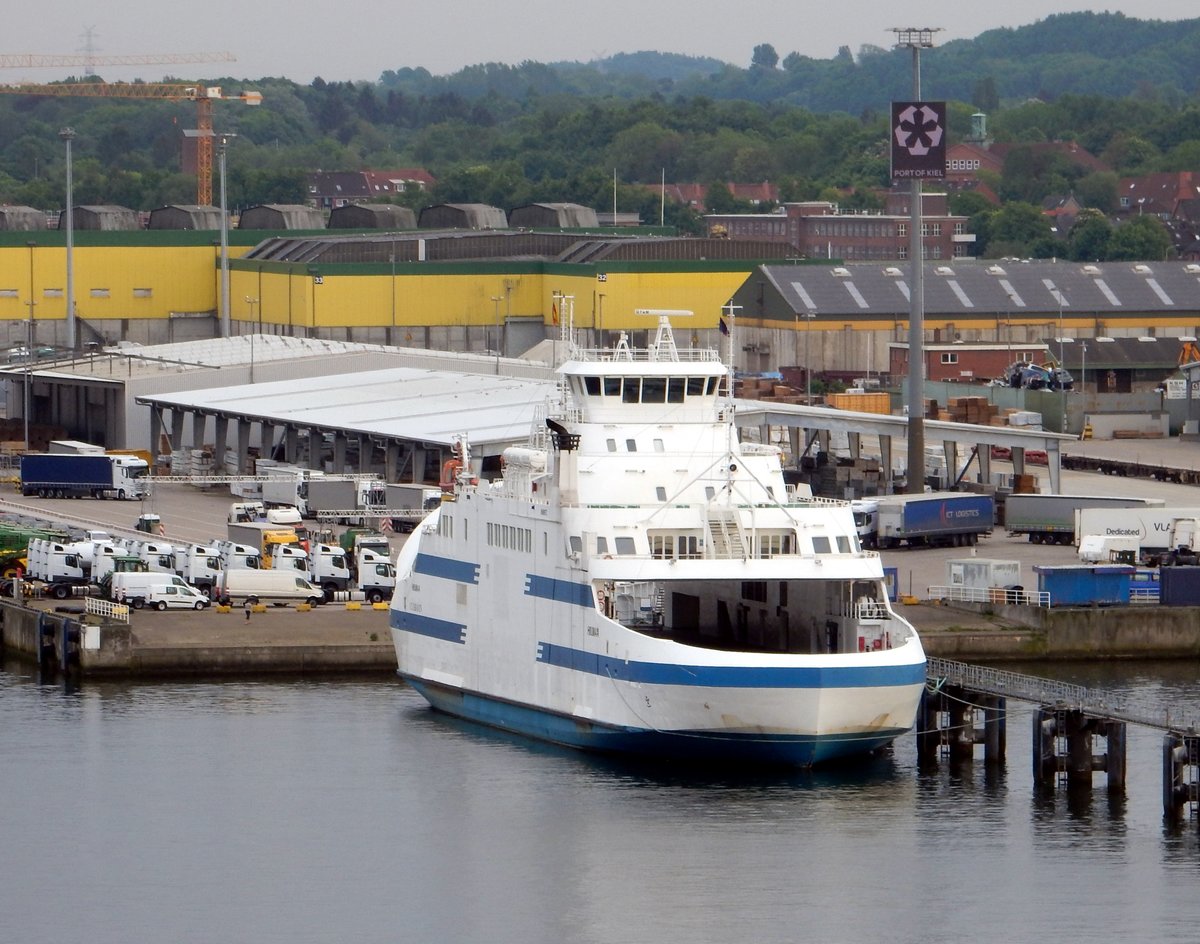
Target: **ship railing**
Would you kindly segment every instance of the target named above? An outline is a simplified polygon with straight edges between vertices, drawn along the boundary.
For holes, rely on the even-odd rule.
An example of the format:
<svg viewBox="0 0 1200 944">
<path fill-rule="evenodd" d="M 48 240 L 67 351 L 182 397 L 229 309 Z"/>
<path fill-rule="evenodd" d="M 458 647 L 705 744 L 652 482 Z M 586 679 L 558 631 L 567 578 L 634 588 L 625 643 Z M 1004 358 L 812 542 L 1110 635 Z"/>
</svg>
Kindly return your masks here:
<svg viewBox="0 0 1200 944">
<path fill-rule="evenodd" d="M 860 623 L 879 623 L 891 619 L 892 615 L 886 604 L 876 601 L 861 601 L 854 605 L 853 617 Z"/>
<path fill-rule="evenodd" d="M 993 587 L 989 588 L 966 587 L 959 585 L 952 586 L 929 586 L 928 591 L 930 598 L 947 602 L 992 603 L 1050 608 L 1050 592 Z"/>
<path fill-rule="evenodd" d="M 1131 605 L 1157 605 L 1160 601 L 1160 592 L 1159 588 L 1156 584 L 1155 586 L 1135 586 L 1130 588 L 1130 599 L 1129 601 Z"/>
<path fill-rule="evenodd" d="M 661 352 L 644 349 L 623 349 L 617 352 L 610 348 L 591 348 L 572 351 L 572 359 L 583 361 L 624 362 L 634 361 L 639 362 L 662 361 Z M 675 348 L 678 361 L 697 362 L 720 362 L 719 352 L 708 348 Z"/>
</svg>

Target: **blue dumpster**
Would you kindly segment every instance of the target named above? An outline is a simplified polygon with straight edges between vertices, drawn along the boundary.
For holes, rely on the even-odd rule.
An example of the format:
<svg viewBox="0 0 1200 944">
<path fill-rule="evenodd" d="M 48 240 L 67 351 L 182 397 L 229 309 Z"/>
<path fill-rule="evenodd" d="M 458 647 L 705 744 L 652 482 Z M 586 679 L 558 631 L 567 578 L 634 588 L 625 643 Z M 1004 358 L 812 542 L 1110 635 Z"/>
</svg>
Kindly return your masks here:
<svg viewBox="0 0 1200 944">
<path fill-rule="evenodd" d="M 1033 569 L 1038 578 L 1038 590 L 1049 594 L 1051 606 L 1126 605 L 1129 601 L 1131 580 L 1136 567 L 1125 565 L 1102 564 L 1098 565 L 1035 565 Z"/>
</svg>

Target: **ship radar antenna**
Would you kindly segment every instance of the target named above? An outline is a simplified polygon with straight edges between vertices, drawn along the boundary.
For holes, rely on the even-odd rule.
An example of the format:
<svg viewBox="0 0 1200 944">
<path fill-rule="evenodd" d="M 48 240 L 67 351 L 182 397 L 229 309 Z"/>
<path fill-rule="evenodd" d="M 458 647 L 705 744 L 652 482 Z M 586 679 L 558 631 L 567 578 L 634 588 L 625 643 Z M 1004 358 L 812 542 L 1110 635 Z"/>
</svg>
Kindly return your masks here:
<svg viewBox="0 0 1200 944">
<path fill-rule="evenodd" d="M 657 317 L 658 325 L 654 340 L 648 347 L 649 359 L 657 361 L 678 361 L 679 357 L 673 334 L 671 323 L 672 318 L 693 317 L 693 312 L 689 310 L 663 309 L 635 309 L 634 314 L 638 316 L 646 316 Z"/>
</svg>

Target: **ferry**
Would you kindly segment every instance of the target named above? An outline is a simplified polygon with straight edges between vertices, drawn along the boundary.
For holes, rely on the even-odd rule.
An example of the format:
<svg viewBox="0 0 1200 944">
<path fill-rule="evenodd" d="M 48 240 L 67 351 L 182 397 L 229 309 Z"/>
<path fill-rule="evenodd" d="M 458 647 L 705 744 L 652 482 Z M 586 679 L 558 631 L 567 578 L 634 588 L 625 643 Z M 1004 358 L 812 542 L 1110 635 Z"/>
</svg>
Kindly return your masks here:
<svg viewBox="0 0 1200 944">
<path fill-rule="evenodd" d="M 912 727 L 925 679 L 925 657 L 917 632 L 889 603 L 880 556 L 861 547 L 849 503 L 815 498 L 807 487 L 785 484 L 779 447 L 739 440 L 734 422 L 733 375 L 716 350 L 676 347 L 671 321 L 690 312 L 640 310 L 658 321 L 646 349 L 633 348 L 624 332 L 615 347 L 592 351 L 573 346 L 564 323 L 567 350 L 552 397 L 539 406 L 528 443 L 504 450 L 501 477 L 483 482 L 464 435 L 443 472 L 443 501 L 416 528 L 399 553 L 390 625 L 400 675 L 436 709 L 475 722 L 571 747 L 668 759 L 741 762 L 804 767 L 881 748 Z"/>
</svg>

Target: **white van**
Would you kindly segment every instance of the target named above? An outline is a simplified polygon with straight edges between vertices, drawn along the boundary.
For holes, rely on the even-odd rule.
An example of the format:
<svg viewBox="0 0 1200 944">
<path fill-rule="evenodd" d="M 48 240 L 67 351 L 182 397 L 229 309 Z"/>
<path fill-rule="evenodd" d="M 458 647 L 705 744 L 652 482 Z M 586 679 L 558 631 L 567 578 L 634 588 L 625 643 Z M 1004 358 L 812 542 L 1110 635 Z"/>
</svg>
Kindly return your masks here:
<svg viewBox="0 0 1200 944">
<path fill-rule="evenodd" d="M 276 605 L 285 605 L 289 603 L 308 603 L 314 606 L 324 602 L 323 590 L 309 582 L 302 573 L 295 570 L 264 570 L 247 568 L 223 571 L 217 599 L 227 605 L 255 604 L 261 602 L 270 602 Z"/>
<path fill-rule="evenodd" d="M 114 572 L 111 576 L 109 592 L 113 601 L 127 604 L 138 610 L 150 604 L 161 610 L 171 606 L 185 606 L 189 608 L 200 609 L 209 604 L 207 598 L 200 594 L 177 575 L 155 572 L 140 571 L 136 572 Z M 167 588 L 173 588 L 173 592 L 167 593 Z"/>
<path fill-rule="evenodd" d="M 201 610 L 210 605 L 208 597 L 186 583 L 180 585 L 173 582 L 151 587 L 146 598 L 145 605 L 161 611 L 170 608 L 181 608 Z"/>
</svg>

